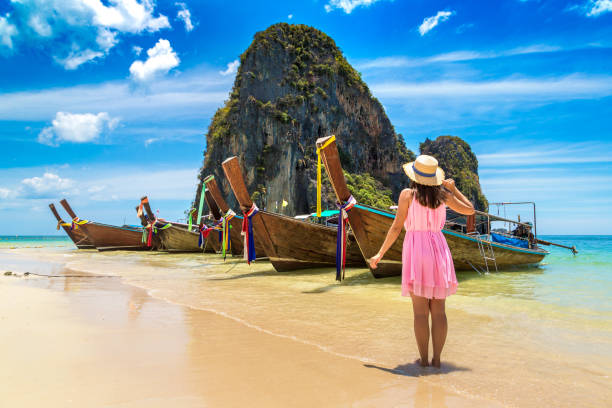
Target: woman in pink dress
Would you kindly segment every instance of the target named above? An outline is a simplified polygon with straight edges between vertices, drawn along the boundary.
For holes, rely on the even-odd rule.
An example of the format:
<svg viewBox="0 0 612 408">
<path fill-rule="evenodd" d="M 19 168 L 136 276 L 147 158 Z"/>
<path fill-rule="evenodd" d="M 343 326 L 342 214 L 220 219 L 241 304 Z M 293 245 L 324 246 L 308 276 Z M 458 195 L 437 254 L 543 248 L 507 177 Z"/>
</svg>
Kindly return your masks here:
<svg viewBox="0 0 612 408">
<path fill-rule="evenodd" d="M 423 154 L 414 161 L 403 166 L 405 172 L 412 181 L 410 189 L 405 189 L 401 192 L 396 217 L 378 253 L 370 259 L 370 266 L 374 269 L 387 251 L 397 239 L 403 227 L 406 231 L 402 254 L 402 296 L 411 295 L 414 314 L 414 329 L 420 355 L 419 365 L 429 366 L 428 356 L 430 331 L 429 326 L 429 315 L 431 314 L 431 334 L 433 346 L 433 357 L 431 365 L 440 368 L 440 357 L 447 335 L 447 320 L 445 312 L 445 298 L 455 293 L 458 285 L 451 254 L 442 231 L 446 218 L 446 206 L 463 215 L 470 215 L 474 213 L 474 205 L 456 188 L 453 179 L 444 180 L 444 171 L 438 167 L 437 159 Z"/>
</svg>

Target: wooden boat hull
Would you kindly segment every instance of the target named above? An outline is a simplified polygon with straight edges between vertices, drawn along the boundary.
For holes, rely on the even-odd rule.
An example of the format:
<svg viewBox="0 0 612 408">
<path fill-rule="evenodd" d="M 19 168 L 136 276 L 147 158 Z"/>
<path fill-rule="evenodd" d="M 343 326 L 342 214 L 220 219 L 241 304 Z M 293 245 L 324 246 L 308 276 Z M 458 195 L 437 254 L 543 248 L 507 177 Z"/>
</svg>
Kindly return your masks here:
<svg viewBox="0 0 612 408">
<path fill-rule="evenodd" d="M 368 241 L 361 252 L 365 249 L 368 258 L 374 255 L 375 251 L 381 246 L 394 219 L 394 214 L 385 212 L 357 204 L 349 213 L 349 220 L 359 218 Z M 477 239 L 459 232 L 444 229 L 443 232 L 452 255 L 456 270 L 472 270 L 472 265 L 479 267 L 484 267 L 484 260 L 480 252 Z M 542 250 L 518 248 L 496 243 L 492 244 L 498 268 L 502 269 L 512 267 L 532 265 L 539 263 L 549 253 Z M 402 251 L 405 232 L 403 230 L 400 236 L 388 251 L 378 265 L 377 269 L 372 270 L 373 275 L 378 278 L 383 277 L 401 275 L 402 265 Z"/>
<path fill-rule="evenodd" d="M 276 270 L 280 272 L 311 268 L 336 266 L 336 245 L 337 229 L 330 227 L 299 220 L 290 217 L 261 210 L 252 217 L 254 239 L 263 247 L 268 258 Z M 233 192 L 242 208 L 250 208 L 253 204 L 245 184 L 243 175 L 237 157 L 232 157 L 225 160 L 222 165 Z M 346 266 L 364 266 L 365 264 L 353 237 L 349 236 L 347 244 Z"/>
<path fill-rule="evenodd" d="M 261 217 L 264 233 L 267 233 L 274 248 L 274 255 L 268 254 L 269 260 L 277 271 L 282 272 L 302 269 L 324 267 L 332 267 L 336 265 L 336 242 L 337 232 L 335 228 L 298 220 L 287 216 L 261 211 L 254 217 Z M 349 237 L 347 245 L 346 266 L 366 266 L 353 235 Z M 262 234 L 262 228 L 258 225 L 254 225 L 255 242 L 257 242 Z"/>
<path fill-rule="evenodd" d="M 150 249 L 142 241 L 142 229 L 126 227 L 120 227 L 93 222 L 89 222 L 79 227 L 87 234 L 89 239 L 99 251 L 120 250 L 146 250 Z"/>
<path fill-rule="evenodd" d="M 162 230 L 158 230 L 163 249 L 169 252 L 199 252 L 216 253 L 219 248 L 218 234 L 214 231 L 207 237 L 204 250 L 198 246 L 199 238 L 199 233 L 190 231 L 184 228 L 177 227 L 173 225 L 166 229 Z"/>
<path fill-rule="evenodd" d="M 94 249 L 96 248 L 91 242 L 85 233 L 79 229 L 77 230 L 70 230 L 70 227 L 63 226 L 63 228 L 66 233 L 71 239 L 75 245 L 79 249 Z"/>
</svg>

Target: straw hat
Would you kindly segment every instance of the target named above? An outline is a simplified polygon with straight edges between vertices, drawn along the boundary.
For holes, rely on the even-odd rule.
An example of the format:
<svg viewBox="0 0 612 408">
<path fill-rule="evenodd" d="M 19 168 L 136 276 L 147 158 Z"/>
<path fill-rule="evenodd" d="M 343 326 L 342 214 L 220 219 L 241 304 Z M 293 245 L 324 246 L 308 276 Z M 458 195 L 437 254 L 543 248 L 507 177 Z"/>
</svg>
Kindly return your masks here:
<svg viewBox="0 0 612 408">
<path fill-rule="evenodd" d="M 438 162 L 434 157 L 427 155 L 419 155 L 414 162 L 407 163 L 403 165 L 403 169 L 410 179 L 420 184 L 431 186 L 436 186 L 441 185 L 444 178 L 444 171 L 438 167 Z"/>
</svg>

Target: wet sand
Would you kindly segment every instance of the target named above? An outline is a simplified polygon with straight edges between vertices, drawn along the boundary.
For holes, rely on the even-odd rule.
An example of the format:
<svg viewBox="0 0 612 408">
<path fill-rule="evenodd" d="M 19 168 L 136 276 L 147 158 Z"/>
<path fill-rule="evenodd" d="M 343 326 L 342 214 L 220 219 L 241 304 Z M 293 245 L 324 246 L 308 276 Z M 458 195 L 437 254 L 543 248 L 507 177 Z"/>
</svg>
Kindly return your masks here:
<svg viewBox="0 0 612 408">
<path fill-rule="evenodd" d="M 309 407 L 318 406 L 341 407 L 447 407 L 474 406 L 475 402 L 424 380 L 427 375 L 443 375 L 433 369 L 421 369 L 409 364 L 404 371 L 389 372 L 386 367 L 373 368 L 358 361 L 325 352 L 316 347 L 265 333 L 213 313 L 176 305 L 150 297 L 144 290 L 124 284 L 113 278 L 69 278 L 9 277 L 1 276 L 0 281 L 0 392 L 1 406 L 14 407 L 239 407 Z M 501 406 L 490 401 L 477 400 L 478 406 Z"/>
</svg>

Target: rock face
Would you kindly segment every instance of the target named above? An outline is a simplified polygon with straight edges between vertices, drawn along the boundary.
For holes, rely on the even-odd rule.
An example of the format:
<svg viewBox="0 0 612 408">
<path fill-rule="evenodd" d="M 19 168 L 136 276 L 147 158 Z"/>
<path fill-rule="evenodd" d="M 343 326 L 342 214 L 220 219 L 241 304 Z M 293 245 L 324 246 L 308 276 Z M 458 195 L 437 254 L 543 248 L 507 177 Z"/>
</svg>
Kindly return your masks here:
<svg viewBox="0 0 612 408">
<path fill-rule="evenodd" d="M 204 162 L 199 175 L 200 181 L 196 197 L 197 202 L 204 177 L 211 174 L 215 176 L 230 206 L 237 208 L 236 201 L 223 174 L 221 162 L 231 156 L 238 156 L 245 172 L 247 186 L 258 206 L 273 211 L 280 210 L 282 201 L 286 200 L 289 204 L 281 212 L 292 215 L 311 212 L 316 208 L 316 139 L 323 136 L 336 135 L 344 169 L 352 175 L 367 174 L 375 179 L 376 183 L 371 180 L 363 187 L 378 185 L 390 192 L 394 201 L 407 182 L 401 167 L 403 163 L 413 160 L 414 154 L 406 148 L 402 138 L 396 134 L 379 101 L 373 97 L 358 73 L 348 63 L 331 38 L 320 31 L 308 26 L 280 23 L 256 34 L 250 47 L 242 54 L 233 89 L 228 100 L 215 114 L 207 132 Z M 331 194 L 323 194 L 328 202 L 324 207 L 332 208 Z"/>
<path fill-rule="evenodd" d="M 474 205 L 477 210 L 484 211 L 488 211 L 488 202 L 481 189 L 478 173 L 478 160 L 468 144 L 460 138 L 455 136 L 440 136 L 434 140 L 426 139 L 420 146 L 421 154 L 426 154 L 435 157 L 438 161 L 440 166 L 445 172 L 446 177 L 454 179 L 458 188 Z"/>
</svg>

